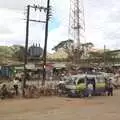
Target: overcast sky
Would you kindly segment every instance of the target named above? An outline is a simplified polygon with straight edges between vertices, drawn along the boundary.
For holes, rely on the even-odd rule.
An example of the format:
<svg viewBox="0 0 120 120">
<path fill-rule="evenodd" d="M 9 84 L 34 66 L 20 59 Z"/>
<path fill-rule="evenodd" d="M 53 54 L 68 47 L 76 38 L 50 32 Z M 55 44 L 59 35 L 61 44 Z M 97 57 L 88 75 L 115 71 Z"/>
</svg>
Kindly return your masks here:
<svg viewBox="0 0 120 120">
<path fill-rule="evenodd" d="M 86 31 L 85 36 L 86 34 L 86 41 L 88 42 L 92 42 L 99 48 L 103 48 L 104 44 L 109 48 L 114 49 L 119 49 L 120 45 L 120 30 L 119 32 L 120 26 L 120 0 L 83 0 L 84 2 L 85 15 Z M 0 0 L 0 45 L 5 45 L 20 44 L 24 45 L 25 41 L 25 21 L 23 20 L 26 16 L 26 11 L 25 13 L 26 5 L 29 4 L 33 4 L 34 2 L 37 4 L 43 4 L 38 0 Z M 68 15 L 69 9 L 69 0 L 51 0 L 51 4 L 53 7 L 53 16 L 50 22 L 49 27 L 49 29 L 48 50 L 50 51 L 52 47 L 62 40 L 64 40 L 68 38 L 68 19 L 69 13 Z M 33 44 L 33 42 L 40 42 L 42 47 L 43 46 L 44 36 L 44 27 L 46 27 L 42 24 L 34 23 L 30 23 L 30 30 L 29 45 Z M 43 13 L 39 15 L 39 11 L 36 12 L 32 11 L 30 17 L 36 19 L 43 19 L 44 15 Z M 41 0 L 44 1 L 45 3 L 45 0 Z"/>
</svg>

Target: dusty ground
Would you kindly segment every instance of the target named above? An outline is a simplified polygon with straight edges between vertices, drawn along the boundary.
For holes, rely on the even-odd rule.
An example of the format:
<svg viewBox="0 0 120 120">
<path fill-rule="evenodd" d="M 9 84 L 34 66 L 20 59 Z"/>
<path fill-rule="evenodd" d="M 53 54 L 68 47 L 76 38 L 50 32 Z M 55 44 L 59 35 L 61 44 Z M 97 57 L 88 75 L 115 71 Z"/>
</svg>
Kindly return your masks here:
<svg viewBox="0 0 120 120">
<path fill-rule="evenodd" d="M 0 120 L 120 120 L 120 90 L 118 91 L 116 91 L 114 96 L 112 97 L 100 97 L 85 99 L 77 99 L 61 98 L 53 97 L 49 98 L 45 98 L 26 100 L 6 100 L 0 101 Z"/>
</svg>

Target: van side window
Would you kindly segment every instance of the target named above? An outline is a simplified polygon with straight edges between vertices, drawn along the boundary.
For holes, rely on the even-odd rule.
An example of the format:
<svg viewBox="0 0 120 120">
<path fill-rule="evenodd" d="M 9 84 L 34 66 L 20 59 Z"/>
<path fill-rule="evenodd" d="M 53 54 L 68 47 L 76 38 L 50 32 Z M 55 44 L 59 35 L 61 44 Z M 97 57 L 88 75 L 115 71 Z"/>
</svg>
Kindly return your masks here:
<svg viewBox="0 0 120 120">
<path fill-rule="evenodd" d="M 85 80 L 83 79 L 79 79 L 78 82 L 78 84 L 84 83 Z"/>
</svg>

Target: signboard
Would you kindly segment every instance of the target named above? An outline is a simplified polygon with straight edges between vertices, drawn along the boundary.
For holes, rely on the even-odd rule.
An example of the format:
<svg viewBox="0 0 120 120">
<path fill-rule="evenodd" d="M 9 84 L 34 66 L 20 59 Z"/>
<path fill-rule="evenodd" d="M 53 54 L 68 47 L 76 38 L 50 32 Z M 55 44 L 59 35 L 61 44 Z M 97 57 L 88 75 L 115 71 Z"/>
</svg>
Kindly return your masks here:
<svg viewBox="0 0 120 120">
<path fill-rule="evenodd" d="M 24 70 L 24 67 L 20 66 L 22 67 L 14 67 L 16 71 L 17 70 Z"/>
<path fill-rule="evenodd" d="M 24 67 L 26 67 L 26 69 L 35 69 L 35 65 L 33 64 L 28 64 Z"/>
</svg>

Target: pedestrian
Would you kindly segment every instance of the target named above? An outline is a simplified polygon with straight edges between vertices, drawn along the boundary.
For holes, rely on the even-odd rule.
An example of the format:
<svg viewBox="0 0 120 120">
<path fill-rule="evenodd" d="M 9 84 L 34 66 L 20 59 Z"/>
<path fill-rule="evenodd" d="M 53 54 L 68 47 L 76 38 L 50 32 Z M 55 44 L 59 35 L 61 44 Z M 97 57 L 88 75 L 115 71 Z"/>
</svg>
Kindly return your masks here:
<svg viewBox="0 0 120 120">
<path fill-rule="evenodd" d="M 16 96 L 18 95 L 18 87 L 19 79 L 17 77 L 13 80 L 13 84 Z"/>
<path fill-rule="evenodd" d="M 105 95 L 108 94 L 108 80 L 109 79 L 105 78 Z"/>
<path fill-rule="evenodd" d="M 108 82 L 108 96 L 113 96 L 113 88 L 112 79 L 110 78 Z"/>
<path fill-rule="evenodd" d="M 1 96 L 2 94 L 1 98 L 3 99 L 7 97 L 8 93 L 7 87 L 6 84 L 3 84 L 2 88 L 1 89 Z"/>
<path fill-rule="evenodd" d="M 90 83 L 88 85 L 88 96 L 91 97 L 93 92 L 93 85 L 94 84 Z"/>
</svg>

